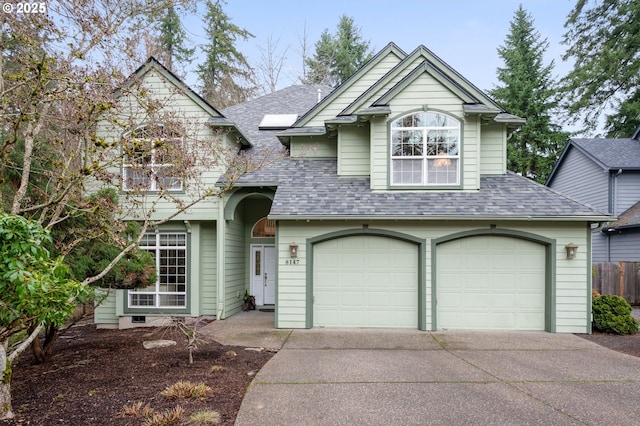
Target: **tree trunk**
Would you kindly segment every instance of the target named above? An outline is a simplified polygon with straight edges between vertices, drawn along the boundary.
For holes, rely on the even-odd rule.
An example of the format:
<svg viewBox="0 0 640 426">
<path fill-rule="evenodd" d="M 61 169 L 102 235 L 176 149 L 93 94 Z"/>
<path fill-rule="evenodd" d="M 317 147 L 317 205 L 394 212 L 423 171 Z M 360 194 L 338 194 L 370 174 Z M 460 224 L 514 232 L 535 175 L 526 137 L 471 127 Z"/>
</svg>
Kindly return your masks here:
<svg viewBox="0 0 640 426">
<path fill-rule="evenodd" d="M 11 375 L 11 363 L 8 359 L 6 351 L 6 344 L 9 342 L 0 342 L 0 420 L 12 419 L 14 415 L 12 411 L 10 387 Z"/>
<path fill-rule="evenodd" d="M 53 345 L 58 336 L 58 328 L 50 324 L 45 327 L 44 339 L 41 343 L 40 337 L 36 337 L 31 344 L 32 352 L 35 358 L 38 363 L 44 363 L 51 354 Z M 30 328 L 29 333 L 34 332 Z"/>
</svg>

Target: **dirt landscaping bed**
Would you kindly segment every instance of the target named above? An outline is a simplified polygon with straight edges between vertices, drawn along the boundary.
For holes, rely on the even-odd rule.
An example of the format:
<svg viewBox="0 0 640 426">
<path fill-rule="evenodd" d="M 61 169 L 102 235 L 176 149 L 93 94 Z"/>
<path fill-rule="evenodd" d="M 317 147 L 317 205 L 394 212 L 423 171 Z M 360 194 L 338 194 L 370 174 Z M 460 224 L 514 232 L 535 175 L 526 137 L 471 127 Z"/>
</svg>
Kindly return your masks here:
<svg viewBox="0 0 640 426">
<path fill-rule="evenodd" d="M 267 352 L 248 351 L 243 347 L 224 346 L 214 342 L 200 345 L 194 353 L 194 364 L 189 365 L 187 344 L 183 336 L 167 334 L 167 330 L 143 328 L 127 330 L 97 330 L 92 324 L 74 328 L 57 342 L 54 354 L 45 364 L 34 364 L 30 353 L 25 353 L 15 365 L 13 379 L 13 406 L 16 417 L 13 421 L 0 422 L 3 426 L 32 425 L 98 425 L 215 424 L 192 420 L 191 415 L 201 411 L 219 413 L 219 425 L 233 425 L 247 387 L 257 372 L 274 354 Z M 640 333 L 632 336 L 619 336 L 595 332 L 591 335 L 578 335 L 585 339 L 617 351 L 640 357 Z M 163 390 L 180 381 L 187 381 L 196 384 L 204 383 L 211 388 L 211 392 L 201 398 L 175 400 L 161 395 Z M 144 417 L 140 413 L 147 404 L 156 416 L 180 406 L 184 411 L 176 423 L 154 423 L 149 420 L 153 414 Z M 142 342 L 157 339 L 172 339 L 178 343 L 174 346 L 150 350 L 143 349 Z M 124 415 L 125 407 L 131 408 L 140 405 L 138 416 Z"/>
<path fill-rule="evenodd" d="M 190 419 L 191 414 L 201 411 L 208 411 L 199 418 L 215 419 L 214 411 L 219 414 L 219 425 L 233 425 L 247 387 L 257 372 L 274 354 L 267 352 L 246 351 L 244 347 L 223 346 L 215 342 L 200 344 L 194 352 L 194 364 L 189 364 L 187 344 L 184 336 L 161 329 L 99 330 L 90 324 L 74 328 L 56 342 L 55 350 L 50 360 L 43 364 L 34 364 L 30 353 L 25 352 L 14 367 L 12 383 L 13 407 L 16 416 L 14 420 L 0 423 L 4 425 L 127 425 L 162 424 L 214 424 Z M 161 395 L 162 390 L 180 381 L 206 384 L 212 390 L 202 398 L 172 399 Z M 178 405 L 185 411 L 175 423 L 152 423 L 150 418 L 175 409 Z M 143 348 L 143 340 L 169 339 L 178 342 L 175 346 L 147 350 Z M 137 416 L 124 414 L 125 406 L 130 408 L 140 405 Z M 142 416 L 143 407 L 148 404 L 154 413 Z"/>
<path fill-rule="evenodd" d="M 610 334 L 594 331 L 593 334 L 589 335 L 580 334 L 579 336 L 587 340 L 591 341 L 607 348 L 634 356 L 640 357 L 640 332 L 633 335 L 622 336 L 614 334 Z"/>
</svg>

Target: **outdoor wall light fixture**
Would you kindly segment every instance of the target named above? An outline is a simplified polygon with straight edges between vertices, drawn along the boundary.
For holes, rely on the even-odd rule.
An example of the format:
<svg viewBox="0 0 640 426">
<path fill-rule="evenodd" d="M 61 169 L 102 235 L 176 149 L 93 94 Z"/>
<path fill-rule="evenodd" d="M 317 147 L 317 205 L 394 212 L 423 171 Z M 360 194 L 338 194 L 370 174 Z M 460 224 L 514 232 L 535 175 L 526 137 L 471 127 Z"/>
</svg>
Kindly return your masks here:
<svg viewBox="0 0 640 426">
<path fill-rule="evenodd" d="M 294 242 L 293 242 L 289 245 L 290 253 L 290 257 L 295 258 L 297 257 L 298 253 L 298 245 Z"/>
<path fill-rule="evenodd" d="M 566 259 L 575 259 L 577 251 L 577 250 L 579 246 L 574 243 L 570 243 L 566 245 L 565 244 L 566 254 Z"/>
</svg>

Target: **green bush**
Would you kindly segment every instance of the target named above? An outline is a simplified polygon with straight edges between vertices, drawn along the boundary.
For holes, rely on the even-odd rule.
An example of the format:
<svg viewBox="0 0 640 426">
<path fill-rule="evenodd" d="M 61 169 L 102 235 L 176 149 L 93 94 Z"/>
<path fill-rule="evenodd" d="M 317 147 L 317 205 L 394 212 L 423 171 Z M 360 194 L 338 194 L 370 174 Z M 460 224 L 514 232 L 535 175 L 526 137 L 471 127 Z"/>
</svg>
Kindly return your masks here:
<svg viewBox="0 0 640 426">
<path fill-rule="evenodd" d="M 593 299 L 592 307 L 593 311 L 593 316 L 595 328 L 603 332 L 621 334 L 619 335 L 634 334 L 638 331 L 639 322 L 631 316 L 632 309 L 628 302 L 619 296 L 611 295 L 604 295 Z"/>
</svg>

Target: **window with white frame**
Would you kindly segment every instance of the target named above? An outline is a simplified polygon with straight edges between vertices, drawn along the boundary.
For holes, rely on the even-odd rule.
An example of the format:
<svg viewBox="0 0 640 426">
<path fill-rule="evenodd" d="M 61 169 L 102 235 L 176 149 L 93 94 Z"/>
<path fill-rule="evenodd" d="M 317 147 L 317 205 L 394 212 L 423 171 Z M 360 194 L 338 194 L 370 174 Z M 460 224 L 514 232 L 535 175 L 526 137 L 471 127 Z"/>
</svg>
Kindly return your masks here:
<svg viewBox="0 0 640 426">
<path fill-rule="evenodd" d="M 438 112 L 418 112 L 407 115 L 395 120 L 391 124 L 391 185 L 402 186 L 440 186 L 458 185 L 460 181 L 460 122 L 451 116 Z"/>
<path fill-rule="evenodd" d="M 177 148 L 182 146 L 183 140 L 179 133 L 167 129 L 162 125 L 149 125 L 139 128 L 128 134 L 123 140 L 123 190 L 141 190 L 152 191 L 169 190 L 173 191 L 182 189 L 182 180 L 175 176 L 173 156 Z"/>
<path fill-rule="evenodd" d="M 187 288 L 187 233 L 158 233 L 156 234 L 146 234 L 140 242 L 140 248 L 149 252 L 155 258 L 157 281 L 148 287 L 129 291 L 129 307 L 134 308 L 186 308 Z"/>
</svg>

